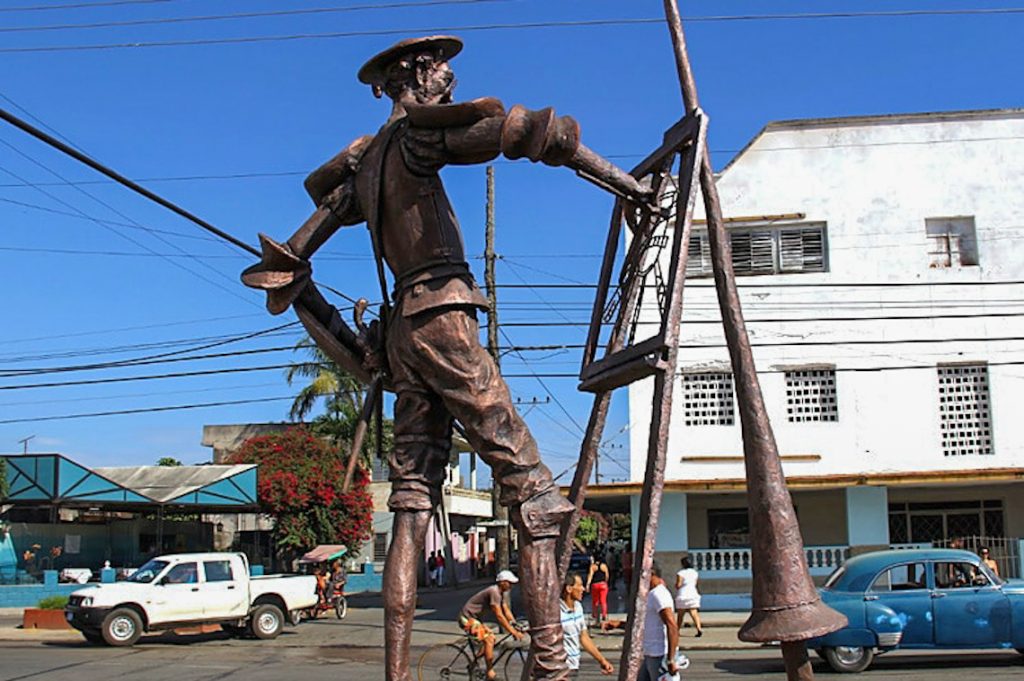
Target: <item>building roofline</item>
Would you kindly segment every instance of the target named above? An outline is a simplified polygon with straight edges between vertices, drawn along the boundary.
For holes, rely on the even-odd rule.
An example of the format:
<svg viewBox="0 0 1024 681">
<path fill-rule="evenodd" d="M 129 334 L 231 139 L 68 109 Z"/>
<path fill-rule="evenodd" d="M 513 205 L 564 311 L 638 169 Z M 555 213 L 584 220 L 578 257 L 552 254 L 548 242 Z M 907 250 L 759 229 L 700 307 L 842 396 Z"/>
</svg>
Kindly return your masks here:
<svg viewBox="0 0 1024 681">
<path fill-rule="evenodd" d="M 785 130 L 875 125 L 885 125 L 909 123 L 926 123 L 958 120 L 1024 117 L 1024 108 L 1003 108 L 997 109 L 963 110 L 953 111 L 860 115 L 844 117 L 831 117 L 800 119 L 785 119 L 769 122 L 744 145 L 728 162 L 722 169 L 716 172 L 716 177 L 725 173 L 758 141 L 769 132 Z"/>
<path fill-rule="evenodd" d="M 786 475 L 789 489 L 800 490 L 826 489 L 859 486 L 889 486 L 959 484 L 969 482 L 987 483 L 1024 481 L 1024 468 L 992 468 L 942 471 L 911 472 L 863 473 L 814 476 L 802 475 Z M 716 492 L 745 491 L 747 481 L 743 478 L 727 478 L 711 480 L 666 480 L 663 491 L 672 492 Z M 588 497 L 609 496 L 641 493 L 642 482 L 591 484 L 587 493 Z"/>
</svg>

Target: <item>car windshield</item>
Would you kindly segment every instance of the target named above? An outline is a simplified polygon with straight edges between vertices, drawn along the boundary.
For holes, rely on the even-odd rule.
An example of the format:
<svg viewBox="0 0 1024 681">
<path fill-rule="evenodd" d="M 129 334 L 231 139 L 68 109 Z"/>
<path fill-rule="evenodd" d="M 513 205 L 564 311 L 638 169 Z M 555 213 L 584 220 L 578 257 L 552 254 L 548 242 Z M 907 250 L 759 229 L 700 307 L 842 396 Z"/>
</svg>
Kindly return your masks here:
<svg viewBox="0 0 1024 681">
<path fill-rule="evenodd" d="M 150 560 L 127 578 L 127 581 L 139 583 L 150 583 L 166 568 L 169 562 L 160 560 Z"/>
<path fill-rule="evenodd" d="M 828 578 L 822 588 L 825 589 L 832 589 L 842 578 L 846 571 L 845 566 L 838 566 Z"/>
</svg>

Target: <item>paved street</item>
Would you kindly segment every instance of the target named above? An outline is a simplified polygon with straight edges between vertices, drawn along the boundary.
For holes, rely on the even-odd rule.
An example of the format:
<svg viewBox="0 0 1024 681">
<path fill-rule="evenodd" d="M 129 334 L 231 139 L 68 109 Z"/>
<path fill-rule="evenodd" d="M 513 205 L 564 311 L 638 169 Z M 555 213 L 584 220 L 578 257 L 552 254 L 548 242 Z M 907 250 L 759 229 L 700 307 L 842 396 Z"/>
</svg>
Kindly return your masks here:
<svg viewBox="0 0 1024 681">
<path fill-rule="evenodd" d="M 267 646 L 250 640 L 241 645 L 224 645 L 215 639 L 187 644 L 167 639 L 126 650 L 98 648 L 75 642 L 0 643 L 0 681 L 20 681 L 26 679 L 73 679 L 77 681 L 108 681 L 115 678 L 127 681 L 163 681 L 241 679 L 252 681 L 290 679 L 344 681 L 367 681 L 381 678 L 383 651 L 377 648 Z M 1001 681 L 1024 680 L 1024 658 L 1014 653 L 958 653 L 939 655 L 898 654 L 881 658 L 872 669 L 860 678 L 864 681 L 903 679 L 952 680 L 975 676 Z M 720 651 L 711 650 L 691 652 L 692 665 L 685 677 L 691 679 L 737 679 L 753 677 L 768 680 L 785 679 L 777 649 Z M 602 678 L 594 666 L 588 666 L 583 678 L 594 679 Z M 835 678 L 819 663 L 815 664 L 821 678 Z"/>
</svg>

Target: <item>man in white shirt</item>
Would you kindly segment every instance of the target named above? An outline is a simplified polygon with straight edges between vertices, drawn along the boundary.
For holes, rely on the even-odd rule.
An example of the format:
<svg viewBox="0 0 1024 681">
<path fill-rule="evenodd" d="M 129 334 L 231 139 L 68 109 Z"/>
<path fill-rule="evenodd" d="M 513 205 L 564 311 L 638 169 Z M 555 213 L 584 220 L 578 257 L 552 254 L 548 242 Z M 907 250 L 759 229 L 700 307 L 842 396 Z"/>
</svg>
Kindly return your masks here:
<svg viewBox="0 0 1024 681">
<path fill-rule="evenodd" d="M 593 641 L 587 629 L 586 619 L 580 601 L 584 592 L 584 586 L 580 576 L 570 572 L 563 584 L 562 597 L 560 601 L 561 622 L 563 633 L 563 641 L 566 653 L 567 665 L 570 671 L 570 679 L 578 678 L 580 665 L 581 649 L 587 651 L 600 665 L 602 674 L 609 675 L 614 672 L 613 666 L 604 656 Z"/>
<path fill-rule="evenodd" d="M 650 585 L 645 616 L 643 646 L 644 659 L 637 681 L 657 681 L 663 670 L 667 669 L 670 674 L 675 675 L 679 672 L 676 662 L 679 635 L 673 605 L 673 597 L 663 581 L 660 566 L 654 562 L 651 569 Z"/>
</svg>

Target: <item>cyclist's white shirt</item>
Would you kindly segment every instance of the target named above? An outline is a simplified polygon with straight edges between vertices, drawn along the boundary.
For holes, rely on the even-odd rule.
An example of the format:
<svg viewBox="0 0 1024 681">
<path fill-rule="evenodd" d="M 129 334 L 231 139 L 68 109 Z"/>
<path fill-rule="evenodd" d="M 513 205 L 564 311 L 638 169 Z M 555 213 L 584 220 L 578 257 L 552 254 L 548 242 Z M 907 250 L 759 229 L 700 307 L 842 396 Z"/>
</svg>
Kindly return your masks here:
<svg viewBox="0 0 1024 681">
<path fill-rule="evenodd" d="M 580 639 L 582 632 L 587 629 L 586 620 L 581 603 L 577 601 L 571 611 L 563 600 L 559 599 L 564 645 L 567 658 L 567 667 L 571 670 L 578 670 L 580 665 L 581 649 Z"/>
</svg>

